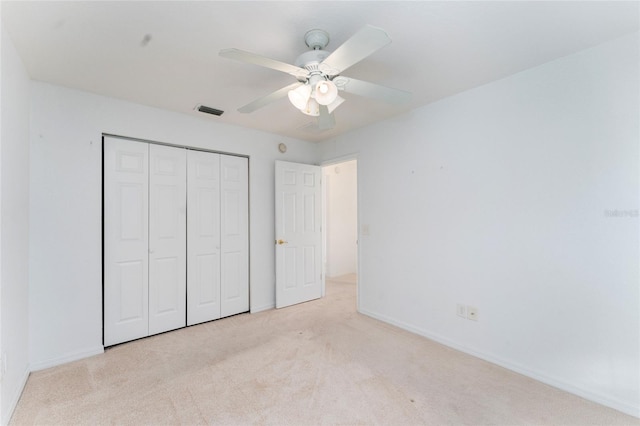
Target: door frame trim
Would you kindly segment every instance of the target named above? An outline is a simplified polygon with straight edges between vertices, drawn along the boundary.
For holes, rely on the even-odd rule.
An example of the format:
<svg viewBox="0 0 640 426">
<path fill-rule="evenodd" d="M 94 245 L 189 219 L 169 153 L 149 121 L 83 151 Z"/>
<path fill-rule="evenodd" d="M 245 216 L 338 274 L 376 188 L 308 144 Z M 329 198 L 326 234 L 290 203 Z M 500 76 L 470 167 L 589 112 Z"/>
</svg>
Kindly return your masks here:
<svg viewBox="0 0 640 426">
<path fill-rule="evenodd" d="M 362 282 L 360 273 L 361 269 L 361 246 L 360 242 L 361 236 L 360 232 L 361 222 L 361 208 L 360 210 L 361 201 L 359 155 L 355 152 L 325 160 L 318 164 L 323 167 L 335 165 L 351 161 L 356 161 L 356 203 L 357 215 L 356 219 L 357 233 L 357 237 L 356 282 L 356 303 L 357 311 L 360 312 L 360 290 Z M 323 184 L 322 194 L 323 200 L 322 214 L 323 230 L 323 238 L 322 251 L 323 260 L 326 259 L 326 237 L 327 233 L 326 224 L 326 188 Z M 326 266 L 323 261 L 323 270 L 322 294 L 324 298 L 325 290 Z"/>
<path fill-rule="evenodd" d="M 172 147 L 188 149 L 193 150 L 213 153 L 233 156 L 246 158 L 250 160 L 250 156 L 241 154 L 223 151 L 209 149 L 196 147 L 190 145 L 170 143 L 166 142 L 152 140 L 118 135 L 106 133 L 103 132 L 101 135 L 104 142 L 104 137 L 108 137 L 140 142 L 152 144 L 168 146 Z"/>
</svg>

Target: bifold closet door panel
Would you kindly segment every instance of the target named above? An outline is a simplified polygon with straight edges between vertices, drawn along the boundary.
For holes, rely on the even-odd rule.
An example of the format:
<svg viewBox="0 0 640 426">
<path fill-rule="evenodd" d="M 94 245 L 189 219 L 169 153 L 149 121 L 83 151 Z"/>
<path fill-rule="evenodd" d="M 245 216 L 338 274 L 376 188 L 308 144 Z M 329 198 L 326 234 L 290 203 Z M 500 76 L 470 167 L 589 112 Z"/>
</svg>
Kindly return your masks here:
<svg viewBox="0 0 640 426">
<path fill-rule="evenodd" d="M 221 308 L 221 317 L 249 311 L 248 248 L 248 158 L 220 155 L 221 177 Z"/>
<path fill-rule="evenodd" d="M 220 318 L 221 314 L 220 309 L 220 154 L 190 150 L 186 153 L 188 158 L 187 165 L 187 201 L 188 220 L 187 257 L 187 325 L 192 325 Z"/>
<path fill-rule="evenodd" d="M 105 137 L 104 142 L 104 317 L 104 345 L 108 346 L 143 337 L 148 335 L 148 177 L 149 145 L 144 143 Z"/>
<path fill-rule="evenodd" d="M 149 149 L 150 159 L 149 192 L 149 335 L 155 334 L 186 326 L 186 153 L 186 149 L 150 144 Z"/>
</svg>

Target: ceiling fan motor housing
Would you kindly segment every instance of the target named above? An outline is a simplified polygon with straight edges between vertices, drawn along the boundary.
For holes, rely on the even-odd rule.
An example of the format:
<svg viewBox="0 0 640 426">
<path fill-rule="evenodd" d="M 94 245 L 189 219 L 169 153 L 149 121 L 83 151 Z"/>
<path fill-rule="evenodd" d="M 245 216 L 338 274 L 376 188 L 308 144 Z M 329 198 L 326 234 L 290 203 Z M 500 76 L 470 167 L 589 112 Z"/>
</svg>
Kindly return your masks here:
<svg viewBox="0 0 640 426">
<path fill-rule="evenodd" d="M 310 71 L 315 68 L 329 56 L 330 52 L 323 50 L 310 50 L 298 56 L 295 61 L 295 65 L 299 67 L 304 68 Z"/>
</svg>

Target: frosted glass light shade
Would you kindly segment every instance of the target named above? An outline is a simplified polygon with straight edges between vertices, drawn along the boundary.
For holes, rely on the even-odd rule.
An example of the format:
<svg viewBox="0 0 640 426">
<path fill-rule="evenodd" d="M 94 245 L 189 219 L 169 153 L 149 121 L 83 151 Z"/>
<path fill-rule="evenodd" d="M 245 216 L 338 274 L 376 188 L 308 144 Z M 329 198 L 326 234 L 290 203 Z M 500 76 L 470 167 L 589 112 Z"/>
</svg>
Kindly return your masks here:
<svg viewBox="0 0 640 426">
<path fill-rule="evenodd" d="M 305 108 L 301 109 L 302 112 L 307 115 L 312 116 L 319 116 L 320 112 L 320 107 L 318 103 L 315 99 L 311 98 L 310 98 L 305 107 Z"/>
<path fill-rule="evenodd" d="M 291 103 L 297 108 L 301 110 L 305 109 L 310 98 L 312 89 L 310 85 L 306 84 L 300 86 L 295 89 L 289 91 L 288 96 Z"/>
<path fill-rule="evenodd" d="M 319 104 L 324 105 L 328 105 L 335 101 L 338 95 L 338 90 L 336 85 L 332 81 L 324 80 L 317 83 L 315 87 L 315 98 Z"/>
</svg>

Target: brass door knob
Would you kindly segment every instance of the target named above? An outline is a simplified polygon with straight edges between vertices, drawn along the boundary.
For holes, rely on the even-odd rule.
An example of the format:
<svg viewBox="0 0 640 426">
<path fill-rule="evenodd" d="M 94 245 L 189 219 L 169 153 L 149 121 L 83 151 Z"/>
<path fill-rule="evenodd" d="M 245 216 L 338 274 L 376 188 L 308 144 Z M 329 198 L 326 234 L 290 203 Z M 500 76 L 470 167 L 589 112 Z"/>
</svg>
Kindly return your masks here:
<svg viewBox="0 0 640 426">
<path fill-rule="evenodd" d="M 276 244 L 280 245 L 285 244 L 287 244 L 287 241 L 285 241 L 281 239 L 280 239 L 276 241 Z"/>
</svg>

